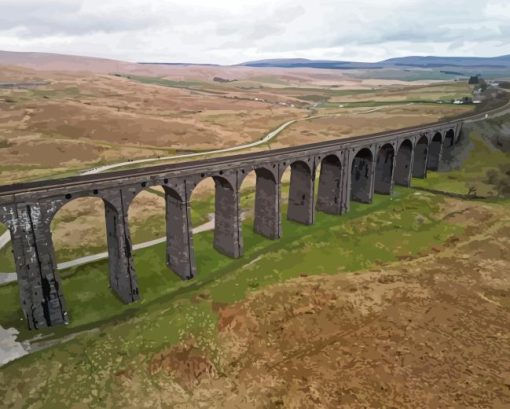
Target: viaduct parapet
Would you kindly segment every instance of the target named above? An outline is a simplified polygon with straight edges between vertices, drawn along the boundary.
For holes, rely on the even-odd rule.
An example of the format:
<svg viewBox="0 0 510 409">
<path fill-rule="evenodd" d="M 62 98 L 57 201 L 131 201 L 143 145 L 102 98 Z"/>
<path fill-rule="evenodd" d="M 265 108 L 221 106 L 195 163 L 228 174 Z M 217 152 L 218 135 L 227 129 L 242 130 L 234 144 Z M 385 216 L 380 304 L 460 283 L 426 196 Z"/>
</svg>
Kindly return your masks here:
<svg viewBox="0 0 510 409">
<path fill-rule="evenodd" d="M 351 200 L 370 204 L 374 193 L 391 195 L 394 184 L 410 186 L 412 177 L 425 178 L 428 170 L 437 170 L 443 153 L 458 141 L 462 122 L 456 121 L 397 131 L 330 141 L 288 148 L 111 173 L 13 185 L 0 187 L 0 220 L 10 229 L 19 288 L 21 306 L 30 328 L 34 329 L 67 323 L 69 319 L 61 283 L 58 273 L 50 226 L 53 217 L 62 206 L 74 199 L 82 197 L 99 197 L 104 201 L 109 259 L 109 280 L 112 291 L 126 304 L 139 300 L 140 294 L 133 259 L 128 219 L 128 208 L 134 197 L 142 190 L 152 186 L 162 186 L 166 195 L 167 266 L 183 279 L 191 279 L 197 274 L 190 217 L 190 196 L 195 187 L 203 178 L 213 177 L 215 184 L 215 214 L 214 247 L 223 254 L 235 258 L 242 256 L 243 250 L 240 205 L 240 186 L 247 174 L 254 170 L 256 174 L 254 231 L 272 241 L 281 237 L 281 178 L 287 167 L 291 169 L 287 218 L 302 224 L 313 224 L 316 210 L 339 216 L 348 211 Z M 314 197 L 316 169 L 320 166 L 317 198 Z"/>
</svg>

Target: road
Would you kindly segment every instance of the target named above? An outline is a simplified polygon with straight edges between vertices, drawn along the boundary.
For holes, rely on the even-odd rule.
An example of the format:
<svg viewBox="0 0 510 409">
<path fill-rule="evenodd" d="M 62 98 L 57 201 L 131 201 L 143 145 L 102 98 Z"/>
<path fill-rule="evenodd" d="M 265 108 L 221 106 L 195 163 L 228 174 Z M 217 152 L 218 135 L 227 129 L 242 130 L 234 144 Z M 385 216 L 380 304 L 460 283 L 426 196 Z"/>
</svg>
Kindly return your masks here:
<svg viewBox="0 0 510 409">
<path fill-rule="evenodd" d="M 0 236 L 0 250 L 8 243 L 10 242 L 10 234 L 9 230 L 8 230 L 1 235 Z"/>
</svg>

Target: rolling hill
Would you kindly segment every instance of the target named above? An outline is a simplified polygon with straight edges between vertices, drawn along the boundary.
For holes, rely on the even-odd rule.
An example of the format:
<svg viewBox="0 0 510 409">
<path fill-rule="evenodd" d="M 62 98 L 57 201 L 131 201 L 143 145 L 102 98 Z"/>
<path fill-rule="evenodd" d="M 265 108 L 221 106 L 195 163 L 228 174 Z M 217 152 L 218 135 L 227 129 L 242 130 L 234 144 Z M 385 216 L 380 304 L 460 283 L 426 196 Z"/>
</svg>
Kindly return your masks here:
<svg viewBox="0 0 510 409">
<path fill-rule="evenodd" d="M 260 67 L 271 67 L 294 68 L 299 67 L 314 68 L 337 69 L 370 69 L 398 67 L 431 68 L 451 67 L 472 68 L 510 68 L 510 55 L 488 58 L 478 57 L 448 57 L 426 56 L 412 56 L 393 58 L 374 63 L 330 60 L 312 60 L 300 58 L 292 59 L 271 59 L 251 61 L 239 64 L 243 66 Z"/>
</svg>

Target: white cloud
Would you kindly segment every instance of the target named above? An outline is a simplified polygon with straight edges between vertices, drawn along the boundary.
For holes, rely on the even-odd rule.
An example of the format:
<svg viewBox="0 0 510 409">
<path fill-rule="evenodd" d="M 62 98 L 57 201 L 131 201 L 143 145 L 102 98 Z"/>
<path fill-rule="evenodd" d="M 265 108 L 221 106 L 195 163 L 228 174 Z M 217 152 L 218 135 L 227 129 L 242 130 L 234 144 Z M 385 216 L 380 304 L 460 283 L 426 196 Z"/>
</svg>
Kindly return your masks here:
<svg viewBox="0 0 510 409">
<path fill-rule="evenodd" d="M 98 56 L 138 61 L 164 61 L 211 62 L 229 64 L 252 59 L 282 57 L 302 57 L 328 59 L 352 59 L 370 61 L 410 54 L 474 55 L 489 56 L 510 53 L 510 7 L 507 0 L 393 0 L 389 2 L 377 0 L 161 0 L 0 0 L 0 49 L 23 51 L 46 51 Z"/>
</svg>

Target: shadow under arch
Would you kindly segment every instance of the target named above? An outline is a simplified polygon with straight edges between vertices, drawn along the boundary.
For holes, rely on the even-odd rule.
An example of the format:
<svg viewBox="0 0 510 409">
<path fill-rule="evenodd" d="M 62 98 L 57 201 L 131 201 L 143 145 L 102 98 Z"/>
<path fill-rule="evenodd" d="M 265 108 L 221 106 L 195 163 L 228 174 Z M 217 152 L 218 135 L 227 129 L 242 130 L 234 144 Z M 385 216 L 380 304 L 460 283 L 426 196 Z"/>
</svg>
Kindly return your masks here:
<svg viewBox="0 0 510 409">
<path fill-rule="evenodd" d="M 443 141 L 443 138 L 440 132 L 436 132 L 433 137 L 430 144 L 428 161 L 427 164 L 427 169 L 432 170 L 438 170 L 441 153 Z"/>
<path fill-rule="evenodd" d="M 446 133 L 444 139 L 444 148 L 449 148 L 453 147 L 454 143 L 455 133 L 453 129 L 449 129 Z"/>
<path fill-rule="evenodd" d="M 208 177 L 202 178 L 193 188 L 191 192 L 191 209 L 195 205 L 198 198 L 199 200 L 208 206 L 200 206 L 201 212 L 192 214 L 195 220 L 193 224 L 197 224 L 195 219 L 199 218 L 203 223 L 193 227 L 195 232 L 214 230 L 213 247 L 219 252 L 227 256 L 234 258 L 240 257 L 242 253 L 242 236 L 240 216 L 239 192 L 233 181 L 231 181 L 226 177 L 215 175 Z M 212 192 L 214 195 L 214 217 L 208 222 L 204 222 L 206 216 L 207 210 L 211 209 L 211 204 L 210 199 Z M 212 180 L 213 186 L 210 185 Z"/>
<path fill-rule="evenodd" d="M 320 164 L 319 181 L 317 203 L 316 201 L 317 210 L 330 214 L 337 215 L 343 213 L 341 198 L 342 193 L 341 184 L 343 167 L 342 166 L 341 161 L 337 155 L 333 154 L 329 154 L 323 158 Z"/>
<path fill-rule="evenodd" d="M 253 221 L 253 231 L 258 234 L 268 239 L 274 240 L 280 238 L 280 184 L 276 175 L 277 170 L 275 164 L 272 171 L 270 167 L 258 167 L 246 174 L 240 186 L 241 202 L 242 212 L 241 217 L 246 216 Z M 249 202 L 253 203 L 250 206 Z"/>
<path fill-rule="evenodd" d="M 375 178 L 374 189 L 376 193 L 388 195 L 391 194 L 392 188 L 393 173 L 395 152 L 394 148 L 391 144 L 387 143 L 380 147 L 377 153 L 375 174 Z"/>
<path fill-rule="evenodd" d="M 411 183 L 411 173 L 412 161 L 413 147 L 412 143 L 409 139 L 405 139 L 400 145 L 397 152 L 396 157 L 394 175 L 394 180 L 395 184 L 402 186 L 409 187 Z"/>
<path fill-rule="evenodd" d="M 367 148 L 362 148 L 357 153 L 352 162 L 351 169 L 351 177 L 350 192 L 351 200 L 363 203 L 371 203 L 372 199 L 373 167 L 373 155 L 371 150 Z"/>
<path fill-rule="evenodd" d="M 413 165 L 412 172 L 412 176 L 416 178 L 425 178 L 427 172 L 428 150 L 429 150 L 427 137 L 424 135 L 422 135 L 417 142 L 414 149 Z"/>
<path fill-rule="evenodd" d="M 444 138 L 443 145 L 440 157 L 440 162 L 439 166 L 444 166 L 446 170 L 456 162 L 455 157 L 457 156 L 454 151 L 455 151 L 455 134 L 453 129 L 449 129 L 445 134 Z"/>
</svg>

